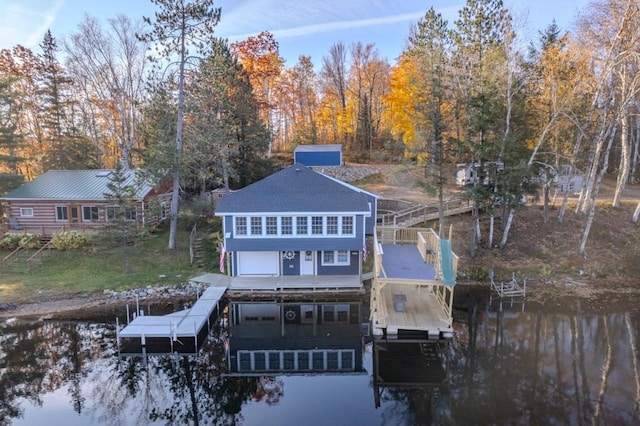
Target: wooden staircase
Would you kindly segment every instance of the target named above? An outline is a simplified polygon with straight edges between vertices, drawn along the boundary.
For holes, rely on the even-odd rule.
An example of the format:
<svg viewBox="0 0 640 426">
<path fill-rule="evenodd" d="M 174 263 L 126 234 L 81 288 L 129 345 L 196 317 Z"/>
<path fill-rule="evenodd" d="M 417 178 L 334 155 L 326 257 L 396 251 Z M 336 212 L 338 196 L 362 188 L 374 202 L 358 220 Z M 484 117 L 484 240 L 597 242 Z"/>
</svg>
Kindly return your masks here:
<svg viewBox="0 0 640 426">
<path fill-rule="evenodd" d="M 427 204 L 413 205 L 402 210 L 381 215 L 378 216 L 378 225 L 385 226 L 403 227 L 404 228 L 411 227 L 428 221 L 437 220 L 439 216 L 440 203 L 438 202 Z M 471 212 L 473 207 L 467 199 L 460 197 L 457 197 L 444 200 L 444 216 L 449 216 Z"/>
</svg>

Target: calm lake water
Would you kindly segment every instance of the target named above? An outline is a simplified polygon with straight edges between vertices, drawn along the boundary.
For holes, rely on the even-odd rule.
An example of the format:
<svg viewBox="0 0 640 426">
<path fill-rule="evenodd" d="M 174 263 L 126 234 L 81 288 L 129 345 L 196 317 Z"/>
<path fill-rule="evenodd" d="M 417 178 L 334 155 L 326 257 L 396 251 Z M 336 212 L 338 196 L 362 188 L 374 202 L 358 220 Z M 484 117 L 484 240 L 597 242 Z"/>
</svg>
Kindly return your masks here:
<svg viewBox="0 0 640 426">
<path fill-rule="evenodd" d="M 407 340 L 373 342 L 368 335 L 366 303 L 356 300 L 321 303 L 233 303 L 197 356 L 149 356 L 145 358 L 119 356 L 115 335 L 115 320 L 105 323 L 72 323 L 8 321 L 0 325 L 0 424 L 25 425 L 134 425 L 157 424 L 274 425 L 421 425 L 514 424 L 622 425 L 640 423 L 640 308 L 589 313 L 578 301 L 570 301 L 553 313 L 541 303 L 490 303 L 486 294 L 463 299 L 455 314 L 455 338 L 447 343 Z"/>
</svg>

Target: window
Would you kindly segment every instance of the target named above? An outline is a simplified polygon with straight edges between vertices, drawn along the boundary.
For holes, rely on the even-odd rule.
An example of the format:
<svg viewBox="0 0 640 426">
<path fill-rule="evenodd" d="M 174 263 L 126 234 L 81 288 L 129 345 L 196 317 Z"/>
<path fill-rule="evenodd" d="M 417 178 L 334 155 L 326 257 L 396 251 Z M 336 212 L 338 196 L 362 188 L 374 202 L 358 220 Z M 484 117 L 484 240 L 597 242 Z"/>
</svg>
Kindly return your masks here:
<svg viewBox="0 0 640 426">
<path fill-rule="evenodd" d="M 34 215 L 34 213 L 33 208 L 20 208 L 20 216 L 23 217 L 33 217 Z"/>
<path fill-rule="evenodd" d="M 344 216 L 346 217 L 342 217 L 342 235 L 353 235 L 353 217 L 351 216 Z"/>
<path fill-rule="evenodd" d="M 98 221 L 99 219 L 99 214 L 98 207 L 96 206 L 83 206 L 82 209 L 83 221 Z"/>
<path fill-rule="evenodd" d="M 292 217 L 282 217 L 281 220 L 281 234 L 284 235 L 292 235 L 293 233 L 292 221 Z"/>
<path fill-rule="evenodd" d="M 136 221 L 137 217 L 137 209 L 134 207 L 125 207 L 124 216 L 125 216 L 125 220 L 130 221 Z"/>
<path fill-rule="evenodd" d="M 312 233 L 314 235 L 322 235 L 323 233 L 323 217 L 321 216 L 313 216 L 312 219 L 311 223 Z"/>
<path fill-rule="evenodd" d="M 296 220 L 296 229 L 297 235 L 307 235 L 307 217 L 297 217 Z"/>
<path fill-rule="evenodd" d="M 110 206 L 106 206 L 106 215 L 107 221 L 113 221 L 118 219 L 128 221 L 136 221 L 137 217 L 137 211 L 136 207 Z M 84 217 L 84 208 L 83 210 L 83 219 Z"/>
<path fill-rule="evenodd" d="M 245 217 L 236 217 L 235 220 L 235 231 L 236 235 L 247 235 L 247 218 Z"/>
<path fill-rule="evenodd" d="M 322 251 L 322 265 L 334 266 L 339 265 L 350 265 L 349 250 L 338 250 L 336 251 Z"/>
<path fill-rule="evenodd" d="M 251 217 L 251 235 L 262 235 L 262 217 Z"/>
<path fill-rule="evenodd" d="M 55 207 L 56 211 L 56 220 L 59 221 L 67 221 L 68 219 L 68 211 L 66 206 L 57 206 Z"/>
<path fill-rule="evenodd" d="M 266 234 L 269 235 L 277 235 L 278 231 L 277 222 L 277 217 L 269 216 L 270 217 L 266 217 Z"/>
<path fill-rule="evenodd" d="M 338 233 L 338 217 L 336 216 L 331 216 L 327 217 L 327 234 L 330 235 L 337 235 Z"/>
</svg>

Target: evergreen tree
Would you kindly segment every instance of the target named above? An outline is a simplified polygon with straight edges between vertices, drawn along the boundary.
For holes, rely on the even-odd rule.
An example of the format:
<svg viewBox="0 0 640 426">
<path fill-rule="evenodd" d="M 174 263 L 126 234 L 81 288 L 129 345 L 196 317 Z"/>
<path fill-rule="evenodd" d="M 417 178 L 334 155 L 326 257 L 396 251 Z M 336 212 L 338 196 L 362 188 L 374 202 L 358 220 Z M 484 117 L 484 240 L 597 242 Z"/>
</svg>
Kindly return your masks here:
<svg viewBox="0 0 640 426">
<path fill-rule="evenodd" d="M 185 74 L 190 56 L 189 48 L 191 47 L 202 56 L 206 56 L 212 39 L 215 25 L 219 22 L 221 12 L 220 8 L 213 8 L 213 0 L 150 0 L 161 9 L 155 13 L 155 23 L 145 17 L 145 22 L 153 26 L 152 32 L 139 36 L 142 41 L 157 43 L 160 48 L 162 58 L 173 62 L 173 56 L 177 55 L 178 72 L 176 133 L 175 144 L 175 154 L 172 166 L 172 186 L 170 229 L 168 248 L 172 250 L 176 249 L 177 225 L 179 211 L 181 162 L 183 151 L 184 104 Z"/>
<path fill-rule="evenodd" d="M 23 181 L 23 176 L 19 174 L 18 165 L 24 160 L 17 153 L 23 142 L 23 137 L 18 130 L 19 110 L 19 104 L 12 87 L 13 80 L 9 78 L 2 78 L 0 81 L 0 196 L 21 185 Z"/>
<path fill-rule="evenodd" d="M 131 273 L 130 256 L 130 246 L 134 245 L 137 238 L 137 226 L 138 220 L 136 199 L 135 201 L 136 188 L 131 179 L 132 170 L 126 170 L 119 161 L 118 165 L 109 176 L 109 181 L 107 184 L 108 191 L 104 193 L 105 198 L 110 202 L 106 209 L 106 224 L 102 231 L 105 239 L 120 247 L 123 253 L 125 262 L 125 274 Z"/>
</svg>

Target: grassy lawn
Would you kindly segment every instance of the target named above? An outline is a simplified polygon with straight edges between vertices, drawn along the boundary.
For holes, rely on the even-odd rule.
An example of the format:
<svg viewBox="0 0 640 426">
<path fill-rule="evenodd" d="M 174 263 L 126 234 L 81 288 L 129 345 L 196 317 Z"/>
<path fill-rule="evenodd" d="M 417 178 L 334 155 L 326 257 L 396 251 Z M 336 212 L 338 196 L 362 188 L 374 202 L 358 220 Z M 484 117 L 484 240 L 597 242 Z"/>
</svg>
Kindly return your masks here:
<svg viewBox="0 0 640 426">
<path fill-rule="evenodd" d="M 40 265 L 36 264 L 30 270 L 24 260 L 18 259 L 0 271 L 0 303 L 15 303 L 56 299 L 92 293 L 102 293 L 106 288 L 117 291 L 154 285 L 179 284 L 186 283 L 190 277 L 205 272 L 189 262 L 189 231 L 179 230 L 176 250 L 168 250 L 168 230 L 163 229 L 151 236 L 137 242 L 135 246 L 129 247 L 130 267 L 131 273 L 127 274 L 125 266 L 125 256 L 122 248 L 104 249 L 97 247 L 72 250 L 50 250 L 44 256 Z M 0 252 L 0 256 L 5 257 L 8 253 Z M 208 256 L 215 257 L 215 253 Z"/>
</svg>

